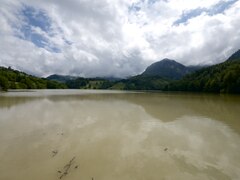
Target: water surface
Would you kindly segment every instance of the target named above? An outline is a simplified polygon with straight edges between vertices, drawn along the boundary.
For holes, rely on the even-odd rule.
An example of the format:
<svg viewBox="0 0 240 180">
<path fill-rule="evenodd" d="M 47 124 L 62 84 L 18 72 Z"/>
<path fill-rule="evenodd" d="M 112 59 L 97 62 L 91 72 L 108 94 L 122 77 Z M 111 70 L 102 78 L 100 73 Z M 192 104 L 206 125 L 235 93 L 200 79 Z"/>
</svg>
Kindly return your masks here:
<svg viewBox="0 0 240 180">
<path fill-rule="evenodd" d="M 0 180 L 55 180 L 59 179 L 74 180 L 155 180 L 190 179 L 197 180 L 208 179 L 224 180 L 231 179 L 240 179 L 240 96 L 215 95 L 137 92 L 109 91 L 65 90 L 40 90 L 26 92 L 17 91 L 0 94 Z"/>
</svg>

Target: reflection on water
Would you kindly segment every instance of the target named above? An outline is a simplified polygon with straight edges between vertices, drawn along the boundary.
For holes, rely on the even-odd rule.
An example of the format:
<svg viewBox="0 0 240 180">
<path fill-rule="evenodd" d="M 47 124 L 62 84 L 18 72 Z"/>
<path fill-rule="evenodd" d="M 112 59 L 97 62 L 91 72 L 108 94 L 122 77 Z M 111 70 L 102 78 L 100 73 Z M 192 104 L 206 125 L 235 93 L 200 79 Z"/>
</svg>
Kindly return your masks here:
<svg viewBox="0 0 240 180">
<path fill-rule="evenodd" d="M 0 95 L 0 179 L 9 180 L 47 180 L 62 179 L 77 180 L 81 179 L 98 180 L 128 180 L 191 179 L 240 179 L 240 124 L 239 120 L 240 114 L 240 98 L 236 96 L 203 95 L 191 94 L 135 93 L 126 93 L 114 91 L 38 91 L 36 92 L 13 92 Z"/>
</svg>

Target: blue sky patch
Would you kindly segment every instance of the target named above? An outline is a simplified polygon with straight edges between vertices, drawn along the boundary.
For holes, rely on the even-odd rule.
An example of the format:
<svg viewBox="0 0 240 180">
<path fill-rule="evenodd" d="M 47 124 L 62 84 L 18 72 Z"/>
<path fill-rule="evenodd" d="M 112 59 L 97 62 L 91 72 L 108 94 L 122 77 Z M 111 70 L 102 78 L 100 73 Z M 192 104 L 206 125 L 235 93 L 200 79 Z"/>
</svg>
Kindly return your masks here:
<svg viewBox="0 0 240 180">
<path fill-rule="evenodd" d="M 148 4 L 154 4 L 159 0 L 148 0 Z"/>
<path fill-rule="evenodd" d="M 174 25 L 178 25 L 184 23 L 185 23 L 190 19 L 191 19 L 200 15 L 204 12 L 205 12 L 205 9 L 199 8 L 197 9 L 196 9 L 189 11 L 185 13 L 185 11 L 182 15 L 181 18 L 174 22 Z"/>
<path fill-rule="evenodd" d="M 137 12 L 141 10 L 141 7 L 137 4 L 133 3 L 135 4 L 132 4 L 132 5 L 128 7 L 128 11 L 131 12 Z"/>
<path fill-rule="evenodd" d="M 237 2 L 239 0 L 230 0 L 225 2 L 222 2 L 224 1 L 217 3 L 219 4 L 217 4 L 212 8 L 208 11 L 208 13 L 209 15 L 213 15 L 222 13 L 226 10 L 230 8 L 233 4 Z"/>
<path fill-rule="evenodd" d="M 51 29 L 51 20 L 43 10 L 33 8 L 33 7 L 28 6 L 24 5 L 20 12 L 20 14 L 23 18 L 23 20 L 22 24 L 20 28 L 21 36 L 18 35 L 18 37 L 22 38 L 22 39 L 30 41 L 33 43 L 38 47 L 44 48 L 49 51 L 56 52 L 60 52 L 60 51 L 57 47 L 53 47 L 46 37 L 40 33 L 37 32 L 32 29 L 37 28 L 51 37 L 52 34 Z"/>
<path fill-rule="evenodd" d="M 205 13 L 211 16 L 222 13 L 226 10 L 232 5 L 239 0 L 231 0 L 226 2 L 224 1 L 222 1 L 215 5 L 209 8 L 199 8 L 195 9 L 185 12 L 183 12 L 182 16 L 181 14 L 181 18 L 174 22 L 173 25 L 178 25 L 182 24 L 187 23 L 188 20 L 196 17 L 202 14 L 203 13 Z"/>
<path fill-rule="evenodd" d="M 157 2 L 163 1 L 164 2 L 168 2 L 170 0 L 148 0 L 148 4 L 155 4 Z"/>
<path fill-rule="evenodd" d="M 25 20 L 29 25 L 41 28 L 43 31 L 47 32 L 49 29 L 51 25 L 51 22 L 47 15 L 44 11 L 35 9 L 33 7 L 25 6 L 24 7 L 22 11 L 22 15 L 24 16 Z"/>
</svg>

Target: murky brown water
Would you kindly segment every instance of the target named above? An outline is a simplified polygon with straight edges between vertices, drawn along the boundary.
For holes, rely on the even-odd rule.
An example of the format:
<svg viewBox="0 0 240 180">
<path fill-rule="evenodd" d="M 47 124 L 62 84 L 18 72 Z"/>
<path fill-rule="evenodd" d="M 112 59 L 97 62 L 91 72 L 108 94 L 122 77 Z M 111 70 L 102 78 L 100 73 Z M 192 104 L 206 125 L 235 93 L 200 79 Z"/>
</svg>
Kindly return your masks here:
<svg viewBox="0 0 240 180">
<path fill-rule="evenodd" d="M 192 180 L 214 179 L 219 180 L 240 179 L 240 96 L 207 95 L 191 94 L 137 93 L 127 93 L 115 91 L 62 91 L 13 92 L 0 94 L 0 180 L 55 180 L 59 179 L 70 180 L 157 180 L 165 179 L 170 180 Z"/>
</svg>

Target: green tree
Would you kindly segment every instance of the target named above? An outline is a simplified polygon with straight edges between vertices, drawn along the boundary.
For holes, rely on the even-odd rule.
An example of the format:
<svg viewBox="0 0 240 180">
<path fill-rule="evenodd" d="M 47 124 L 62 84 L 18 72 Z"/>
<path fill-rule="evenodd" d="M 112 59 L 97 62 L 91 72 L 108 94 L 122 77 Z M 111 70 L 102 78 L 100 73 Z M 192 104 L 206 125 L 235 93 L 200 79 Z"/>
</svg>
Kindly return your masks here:
<svg viewBox="0 0 240 180">
<path fill-rule="evenodd" d="M 2 76 L 0 76 L 0 90 L 7 91 L 9 86 L 8 79 L 6 77 Z"/>
</svg>

